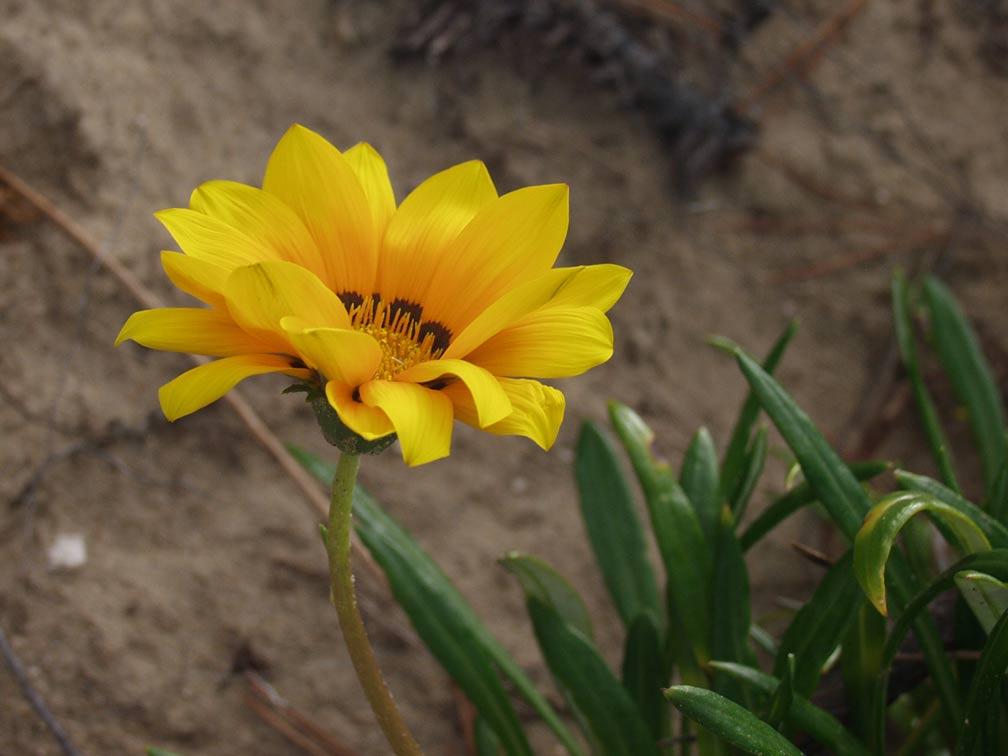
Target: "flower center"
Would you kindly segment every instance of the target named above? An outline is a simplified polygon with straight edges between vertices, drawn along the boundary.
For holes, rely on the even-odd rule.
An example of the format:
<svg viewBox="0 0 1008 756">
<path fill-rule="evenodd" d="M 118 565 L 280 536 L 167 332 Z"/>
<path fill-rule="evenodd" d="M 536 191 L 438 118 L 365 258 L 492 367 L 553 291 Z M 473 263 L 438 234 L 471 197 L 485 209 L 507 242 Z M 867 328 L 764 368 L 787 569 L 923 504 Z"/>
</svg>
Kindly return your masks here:
<svg viewBox="0 0 1008 756">
<path fill-rule="evenodd" d="M 342 295 L 353 328 L 368 334 L 377 341 L 382 351 L 382 359 L 376 371 L 375 378 L 388 380 L 397 374 L 419 363 L 439 358 L 443 354 L 451 339 L 451 332 L 442 323 L 422 321 L 422 306 L 399 299 L 386 304 L 377 293 L 366 298 L 349 291 Z"/>
</svg>

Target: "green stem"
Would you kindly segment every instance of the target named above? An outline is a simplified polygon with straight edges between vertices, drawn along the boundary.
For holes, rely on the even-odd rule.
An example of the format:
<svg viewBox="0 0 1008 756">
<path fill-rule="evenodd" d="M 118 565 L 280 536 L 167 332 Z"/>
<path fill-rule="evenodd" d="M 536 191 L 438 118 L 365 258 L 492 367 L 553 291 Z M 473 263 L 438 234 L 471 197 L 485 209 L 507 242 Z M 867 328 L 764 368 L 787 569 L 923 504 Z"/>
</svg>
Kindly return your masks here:
<svg viewBox="0 0 1008 756">
<path fill-rule="evenodd" d="M 350 548 L 352 524 L 352 499 L 360 459 L 358 455 L 342 453 L 333 482 L 328 525 L 325 541 L 328 555 L 332 603 L 336 609 L 344 639 L 360 683 L 385 736 L 397 756 L 423 756 L 423 753 L 402 718 L 385 683 L 371 647 L 357 604 L 350 559 Z"/>
</svg>

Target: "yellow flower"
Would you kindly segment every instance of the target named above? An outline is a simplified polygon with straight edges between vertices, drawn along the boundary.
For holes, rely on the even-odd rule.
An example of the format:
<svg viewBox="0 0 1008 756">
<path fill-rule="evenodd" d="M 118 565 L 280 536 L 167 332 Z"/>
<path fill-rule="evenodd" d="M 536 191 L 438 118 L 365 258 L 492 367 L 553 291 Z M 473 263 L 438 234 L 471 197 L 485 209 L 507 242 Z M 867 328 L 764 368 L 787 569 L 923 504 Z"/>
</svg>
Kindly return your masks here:
<svg viewBox="0 0 1008 756">
<path fill-rule="evenodd" d="M 367 143 L 341 153 L 318 134 L 296 124 L 281 138 L 268 163 L 262 189 L 227 181 L 211 181 L 194 190 L 188 209 L 169 209 L 156 214 L 185 253 L 162 252 L 163 268 L 176 286 L 206 303 L 210 308 L 165 308 L 136 312 L 124 325 L 115 343 L 130 339 L 150 348 L 218 357 L 179 376 L 159 389 L 161 407 L 171 421 L 214 402 L 247 376 L 278 372 L 321 387 L 343 424 L 367 441 L 398 433 L 404 459 L 412 466 L 449 455 L 453 418 L 492 433 L 524 435 L 546 449 L 554 443 L 564 412 L 563 394 L 533 379 L 573 376 L 608 360 L 612 353 L 612 328 L 604 313 L 618 300 L 632 273 L 617 264 L 554 268 L 569 225 L 567 185 L 531 186 L 499 197 L 483 163 L 471 160 L 426 179 L 397 206 L 384 161 Z"/>
</svg>

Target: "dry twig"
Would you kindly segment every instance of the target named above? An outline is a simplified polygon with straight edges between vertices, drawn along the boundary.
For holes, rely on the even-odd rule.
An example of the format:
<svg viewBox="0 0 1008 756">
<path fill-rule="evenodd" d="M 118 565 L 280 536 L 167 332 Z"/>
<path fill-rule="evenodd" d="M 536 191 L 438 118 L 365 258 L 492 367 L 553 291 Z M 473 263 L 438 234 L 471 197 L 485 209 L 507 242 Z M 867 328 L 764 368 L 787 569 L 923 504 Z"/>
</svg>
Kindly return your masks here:
<svg viewBox="0 0 1008 756">
<path fill-rule="evenodd" d="M 307 753 L 313 756 L 356 756 L 355 752 L 343 744 L 308 717 L 290 704 L 279 694 L 277 690 L 253 670 L 246 670 L 243 674 L 247 684 L 245 703 L 265 722 Z"/>
<path fill-rule="evenodd" d="M 770 73 L 764 80 L 753 89 L 740 106 L 742 112 L 748 112 L 767 94 L 776 87 L 786 78 L 793 76 L 804 77 L 810 72 L 841 33 L 866 4 L 867 0 L 849 0 L 849 2 L 834 15 L 821 24 L 813 35 L 791 53 L 778 65 Z"/>
<path fill-rule="evenodd" d="M 139 304 L 148 309 L 160 308 L 165 304 L 133 274 L 122 262 L 111 256 L 78 224 L 51 201 L 11 171 L 0 165 L 0 181 L 6 184 L 53 222 L 57 227 L 93 256 L 95 261 L 109 270 Z M 315 481 L 289 453 L 282 443 L 247 402 L 232 390 L 224 397 L 254 437 L 275 459 L 284 471 L 302 491 L 318 514 L 326 515 L 330 503 Z M 355 558 L 370 574 L 377 584 L 387 585 L 383 574 L 368 552 L 355 540 L 353 544 Z M 206 358 L 191 356 L 193 363 L 202 364 Z"/>
<path fill-rule="evenodd" d="M 0 651 L 11 673 L 17 682 L 24 696 L 38 716 L 45 724 L 59 744 L 64 756 L 81 756 L 70 741 L 68 736 L 31 683 L 24 668 L 13 649 L 10 645 L 2 629 L 0 629 Z"/>
</svg>

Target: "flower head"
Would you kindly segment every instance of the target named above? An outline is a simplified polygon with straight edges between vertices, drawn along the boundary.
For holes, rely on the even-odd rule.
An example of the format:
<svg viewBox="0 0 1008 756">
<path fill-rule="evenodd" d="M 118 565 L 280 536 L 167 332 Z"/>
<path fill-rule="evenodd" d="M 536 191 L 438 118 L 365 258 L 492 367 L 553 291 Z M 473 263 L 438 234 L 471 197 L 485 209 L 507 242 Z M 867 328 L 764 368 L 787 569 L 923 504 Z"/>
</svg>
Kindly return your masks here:
<svg viewBox="0 0 1008 756">
<path fill-rule="evenodd" d="M 612 329 L 605 312 L 617 301 L 632 274 L 617 264 L 553 268 L 568 230 L 568 191 L 565 185 L 532 186 L 498 196 L 484 165 L 476 160 L 454 166 L 424 181 L 397 206 L 384 161 L 367 143 L 342 153 L 317 134 L 296 124 L 281 138 L 268 163 L 262 188 L 215 180 L 195 189 L 188 209 L 169 209 L 156 214 L 185 253 L 162 252 L 163 268 L 176 286 L 210 306 L 137 311 L 123 326 L 116 343 L 131 339 L 147 347 L 219 358 L 180 375 L 159 389 L 160 406 L 171 421 L 216 401 L 245 377 L 280 372 L 316 387 L 346 427 L 367 441 L 398 434 L 406 463 L 421 464 L 448 455 L 454 418 L 491 433 L 525 435 L 546 449 L 554 443 L 564 412 L 563 394 L 533 379 L 573 376 L 606 361 L 612 355 Z"/>
</svg>

